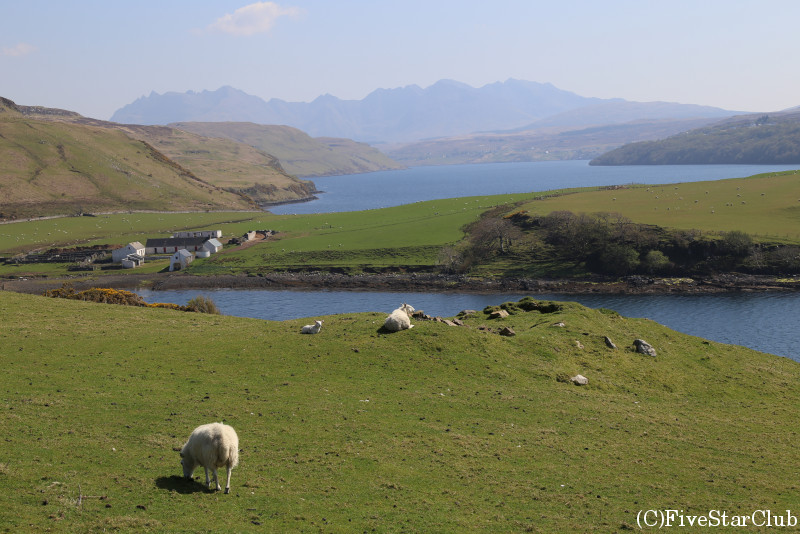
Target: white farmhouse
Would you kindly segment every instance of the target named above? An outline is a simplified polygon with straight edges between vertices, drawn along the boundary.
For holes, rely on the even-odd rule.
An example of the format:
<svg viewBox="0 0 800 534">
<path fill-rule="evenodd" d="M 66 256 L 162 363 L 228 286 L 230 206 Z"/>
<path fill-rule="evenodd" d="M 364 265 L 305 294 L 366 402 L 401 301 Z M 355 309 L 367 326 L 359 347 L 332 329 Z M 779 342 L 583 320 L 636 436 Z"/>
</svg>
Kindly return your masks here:
<svg viewBox="0 0 800 534">
<path fill-rule="evenodd" d="M 175 238 L 185 238 L 202 237 L 207 239 L 212 238 L 222 238 L 222 230 L 210 230 L 208 231 L 183 231 L 174 233 L 172 237 Z"/>
<path fill-rule="evenodd" d="M 184 238 L 151 238 L 146 241 L 146 252 L 151 255 L 162 254 L 171 254 L 179 250 L 184 249 L 194 252 L 200 251 L 208 238 L 198 237 L 188 237 Z"/>
<path fill-rule="evenodd" d="M 145 247 L 139 242 L 132 242 L 124 247 L 112 251 L 112 259 L 113 263 L 122 263 L 123 267 L 130 268 L 137 266 L 144 262 L 145 252 Z"/>
<path fill-rule="evenodd" d="M 203 249 L 208 251 L 212 254 L 218 253 L 222 250 L 223 246 L 221 242 L 214 238 L 211 238 L 203 244 Z"/>
<path fill-rule="evenodd" d="M 193 261 L 194 257 L 192 253 L 185 249 L 180 249 L 171 256 L 170 263 L 169 271 L 173 271 L 177 269 L 184 269 Z"/>
</svg>

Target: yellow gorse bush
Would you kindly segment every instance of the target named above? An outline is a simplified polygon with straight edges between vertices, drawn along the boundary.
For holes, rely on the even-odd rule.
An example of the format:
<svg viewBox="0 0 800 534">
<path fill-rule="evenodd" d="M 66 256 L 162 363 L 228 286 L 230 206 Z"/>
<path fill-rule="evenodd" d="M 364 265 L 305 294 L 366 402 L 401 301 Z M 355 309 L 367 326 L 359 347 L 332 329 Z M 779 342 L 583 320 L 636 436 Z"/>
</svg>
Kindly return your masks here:
<svg viewBox="0 0 800 534">
<path fill-rule="evenodd" d="M 101 303 L 157 308 L 170 309 L 182 311 L 193 311 L 204 312 L 205 310 L 196 306 L 182 306 L 170 303 L 146 303 L 141 296 L 135 293 L 129 291 L 110 288 L 91 288 L 77 293 L 69 283 L 64 283 L 61 288 L 45 291 L 44 296 L 55 298 L 62 298 Z"/>
</svg>

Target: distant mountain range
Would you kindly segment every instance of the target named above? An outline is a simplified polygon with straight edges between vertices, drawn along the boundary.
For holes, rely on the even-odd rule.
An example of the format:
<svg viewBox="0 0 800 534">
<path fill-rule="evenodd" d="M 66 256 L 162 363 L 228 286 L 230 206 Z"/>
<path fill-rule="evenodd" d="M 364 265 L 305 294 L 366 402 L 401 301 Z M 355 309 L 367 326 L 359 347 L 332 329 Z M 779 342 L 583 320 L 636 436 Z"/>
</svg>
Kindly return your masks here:
<svg viewBox="0 0 800 534">
<path fill-rule="evenodd" d="M 555 128 L 565 129 L 648 120 L 718 119 L 736 114 L 719 108 L 658 102 L 654 103 L 629 102 L 621 99 L 604 99 L 583 97 L 548 84 L 510 79 L 476 88 L 451 80 L 442 80 L 424 89 L 414 85 L 393 89 L 377 89 L 361 100 L 342 100 L 330 95 L 322 95 L 310 103 L 288 102 L 277 99 L 267 101 L 230 87 L 223 87 L 215 91 L 158 94 L 154 92 L 137 100 L 114 113 L 111 120 L 118 123 L 160 125 L 181 122 L 243 122 L 293 126 L 314 137 L 330 137 L 347 138 L 372 144 L 402 143 L 485 132 Z"/>
</svg>

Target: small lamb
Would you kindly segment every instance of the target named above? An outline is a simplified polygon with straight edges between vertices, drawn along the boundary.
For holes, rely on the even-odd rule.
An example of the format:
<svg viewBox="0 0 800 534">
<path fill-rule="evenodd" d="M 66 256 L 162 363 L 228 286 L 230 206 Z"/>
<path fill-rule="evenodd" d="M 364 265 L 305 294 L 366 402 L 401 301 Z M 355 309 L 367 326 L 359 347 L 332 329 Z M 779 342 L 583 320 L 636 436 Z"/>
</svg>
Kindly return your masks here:
<svg viewBox="0 0 800 534">
<path fill-rule="evenodd" d="M 302 327 L 301 334 L 316 334 L 320 332 L 323 321 L 318 319 L 313 325 L 306 325 Z"/>
<path fill-rule="evenodd" d="M 391 312 L 391 313 L 386 319 L 384 323 L 384 328 L 391 332 L 396 332 L 402 330 L 413 328 L 413 326 L 410 322 L 411 315 L 415 310 L 412 306 L 405 303 L 403 303 L 400 307 Z"/>
<path fill-rule="evenodd" d="M 230 491 L 230 482 L 232 468 L 238 465 L 238 436 L 232 427 L 221 423 L 212 423 L 199 426 L 192 432 L 188 440 L 183 446 L 180 452 L 182 466 L 185 479 L 191 480 L 195 468 L 201 465 L 205 468 L 206 488 L 209 484 L 209 468 L 211 470 L 217 492 L 221 489 L 217 474 L 217 469 L 224 466 L 227 470 L 227 481 L 225 491 L 227 495 Z"/>
</svg>

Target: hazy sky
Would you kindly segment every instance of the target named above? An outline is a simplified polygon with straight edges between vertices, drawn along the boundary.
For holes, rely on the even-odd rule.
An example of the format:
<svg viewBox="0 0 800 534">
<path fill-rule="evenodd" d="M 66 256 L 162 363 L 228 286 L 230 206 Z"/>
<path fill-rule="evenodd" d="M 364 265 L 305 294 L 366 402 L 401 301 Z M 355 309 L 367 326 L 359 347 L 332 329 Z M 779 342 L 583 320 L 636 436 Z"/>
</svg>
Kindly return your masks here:
<svg viewBox="0 0 800 534">
<path fill-rule="evenodd" d="M 117 109 L 152 91 L 159 93 L 212 90 L 228 85 L 260 97 L 306 102 L 326 93 L 344 99 L 361 99 L 376 88 L 392 88 L 415 84 L 425 88 L 441 79 L 454 79 L 476 87 L 510 78 L 550 83 L 583 96 L 710 105 L 738 111 L 775 111 L 800 105 L 800 71 L 797 67 L 799 0 L 283 0 L 272 2 L 237 0 L 0 0 L 0 95 L 23 105 L 39 105 L 73 110 L 90 117 L 108 119 Z"/>
</svg>

